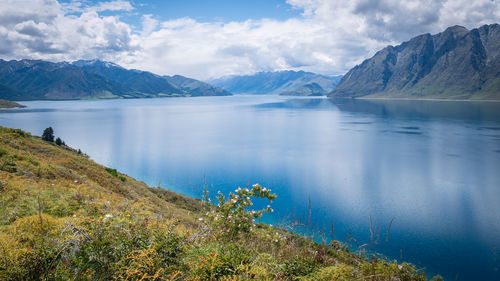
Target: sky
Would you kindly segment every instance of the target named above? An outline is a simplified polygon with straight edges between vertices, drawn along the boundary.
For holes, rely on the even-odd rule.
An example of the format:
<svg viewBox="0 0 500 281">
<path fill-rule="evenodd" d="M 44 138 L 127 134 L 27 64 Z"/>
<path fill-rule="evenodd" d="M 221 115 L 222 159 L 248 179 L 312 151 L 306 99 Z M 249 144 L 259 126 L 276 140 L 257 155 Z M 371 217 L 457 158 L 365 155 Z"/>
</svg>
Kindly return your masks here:
<svg viewBox="0 0 500 281">
<path fill-rule="evenodd" d="M 259 71 L 302 70 L 328 75 L 343 74 L 387 45 L 396 45 L 424 33 L 438 33 L 453 25 L 460 25 L 472 29 L 482 25 L 500 22 L 500 0 L 301 0 L 123 0 L 101 1 L 77 0 L 0 0 L 0 58 L 6 60 L 17 59 L 40 59 L 52 61 L 72 61 L 80 59 L 99 59 L 116 63 L 124 67 L 150 71 L 162 75 L 178 74 L 202 80 L 208 80 L 222 76 L 251 74 Z"/>
</svg>

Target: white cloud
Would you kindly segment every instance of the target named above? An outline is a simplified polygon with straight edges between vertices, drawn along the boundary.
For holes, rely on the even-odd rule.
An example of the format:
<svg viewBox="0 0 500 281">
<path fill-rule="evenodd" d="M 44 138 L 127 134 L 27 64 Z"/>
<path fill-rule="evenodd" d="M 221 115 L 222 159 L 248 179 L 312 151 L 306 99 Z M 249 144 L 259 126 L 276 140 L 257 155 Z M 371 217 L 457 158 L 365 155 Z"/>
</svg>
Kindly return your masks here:
<svg viewBox="0 0 500 281">
<path fill-rule="evenodd" d="M 366 0 L 337 1 L 329 0 L 287 0 L 291 6 L 302 11 L 302 16 L 281 21 L 270 19 L 250 20 L 238 22 L 200 22 L 190 18 L 183 18 L 160 22 L 157 15 L 143 15 L 141 27 L 134 27 L 124 23 L 118 16 L 102 16 L 101 11 L 130 11 L 135 9 L 129 2 L 121 0 L 100 3 L 92 7 L 78 1 L 62 5 L 53 0 L 19 1 L 5 0 L 0 3 L 0 35 L 3 39 L 0 43 L 0 58 L 33 58 L 53 60 L 68 60 L 98 58 L 115 62 L 124 66 L 148 70 L 161 74 L 178 74 L 204 79 L 223 75 L 251 73 L 256 71 L 286 69 L 300 69 L 328 74 L 341 74 L 387 44 L 397 44 L 419 34 L 428 32 L 435 33 L 443 30 L 449 26 L 457 24 L 472 28 L 488 23 L 498 22 L 500 18 L 500 6 L 497 1 L 485 0 L 415 0 L 407 1 L 385 0 L 372 1 Z"/>
</svg>

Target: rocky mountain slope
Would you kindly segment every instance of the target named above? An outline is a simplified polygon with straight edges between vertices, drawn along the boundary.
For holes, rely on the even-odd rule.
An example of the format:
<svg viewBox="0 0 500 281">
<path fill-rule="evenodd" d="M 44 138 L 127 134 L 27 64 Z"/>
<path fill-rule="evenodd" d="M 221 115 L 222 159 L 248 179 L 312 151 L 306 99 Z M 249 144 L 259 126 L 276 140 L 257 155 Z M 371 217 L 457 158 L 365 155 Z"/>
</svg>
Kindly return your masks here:
<svg viewBox="0 0 500 281">
<path fill-rule="evenodd" d="M 342 79 L 335 89 L 330 93 L 330 97 L 376 97 L 411 98 L 466 99 L 473 99 L 496 100 L 500 99 L 500 24 L 491 24 L 470 30 L 460 26 L 449 27 L 443 32 L 435 35 L 425 34 L 416 37 L 397 46 L 389 46 L 378 52 L 371 58 L 350 70 Z"/>
</svg>

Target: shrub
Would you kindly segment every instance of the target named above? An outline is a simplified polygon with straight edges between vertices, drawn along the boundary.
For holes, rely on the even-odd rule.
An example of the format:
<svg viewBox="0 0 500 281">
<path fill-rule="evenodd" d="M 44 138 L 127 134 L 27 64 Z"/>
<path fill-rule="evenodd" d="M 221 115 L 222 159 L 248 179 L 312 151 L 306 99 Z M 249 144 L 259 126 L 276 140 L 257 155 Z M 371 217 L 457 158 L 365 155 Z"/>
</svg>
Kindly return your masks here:
<svg viewBox="0 0 500 281">
<path fill-rule="evenodd" d="M 300 256 L 295 256 L 285 261 L 285 265 L 284 269 L 283 274 L 289 280 L 294 280 L 294 277 L 304 276 L 309 274 L 314 271 L 315 265 L 313 260 Z"/>
<path fill-rule="evenodd" d="M 316 272 L 312 274 L 301 278 L 298 280 L 303 281 L 347 281 L 356 280 L 360 278 L 354 269 L 350 266 L 343 264 L 339 265 L 322 268 Z"/>
<path fill-rule="evenodd" d="M 209 244 L 197 249 L 193 249 L 189 254 L 189 258 L 193 261 L 187 262 L 190 270 L 191 277 L 197 280 L 219 280 L 225 276 L 233 276 L 238 274 L 238 271 L 241 265 L 250 263 L 252 255 L 241 245 L 232 243 L 224 244 L 220 244 Z"/>
<path fill-rule="evenodd" d="M 0 170 L 7 171 L 5 172 L 13 173 L 17 172 L 17 169 L 15 161 L 10 157 L 6 158 L 4 158 L 0 163 Z"/>
<path fill-rule="evenodd" d="M 58 136 L 55 141 L 56 145 L 60 145 L 59 146 L 63 144 L 63 142 Z"/>
<path fill-rule="evenodd" d="M 115 177 L 120 179 L 123 182 L 127 181 L 125 180 L 127 179 L 123 176 L 119 175 L 116 169 L 114 169 L 106 167 L 105 170 L 109 173 Z"/>
<path fill-rule="evenodd" d="M 214 231 L 217 238 L 228 239 L 234 239 L 238 234 L 247 233 L 255 226 L 255 219 L 261 218 L 264 213 L 271 212 L 273 211 L 269 204 L 266 208 L 259 210 L 247 210 L 253 205 L 252 198 L 264 198 L 272 202 L 277 196 L 271 193 L 270 189 L 263 188 L 258 184 L 254 184 L 251 189 L 245 188 L 237 188 L 234 194 L 230 192 L 227 198 L 221 193 L 219 192 L 217 197 L 218 203 L 215 207 L 215 209 L 207 213 L 208 226 Z M 207 196 L 205 196 L 205 202 L 209 203 Z M 207 205 L 213 209 L 213 205 Z"/>
</svg>

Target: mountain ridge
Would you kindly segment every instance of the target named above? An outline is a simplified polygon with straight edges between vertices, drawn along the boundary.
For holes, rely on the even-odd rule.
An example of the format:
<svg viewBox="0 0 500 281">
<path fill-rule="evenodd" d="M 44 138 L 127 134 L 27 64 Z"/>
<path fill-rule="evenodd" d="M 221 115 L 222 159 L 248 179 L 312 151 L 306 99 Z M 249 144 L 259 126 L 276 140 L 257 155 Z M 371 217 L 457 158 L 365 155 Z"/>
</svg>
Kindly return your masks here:
<svg viewBox="0 0 500 281">
<path fill-rule="evenodd" d="M 114 63 L 97 60 L 81 60 L 73 62 L 51 62 L 40 60 L 16 60 L 6 61 L 0 59 L 0 98 L 10 100 L 55 100 L 117 98 L 140 98 L 178 96 L 203 96 L 232 95 L 229 92 L 197 80 L 181 76 L 176 79 L 180 85 L 173 84 L 169 77 L 161 76 L 150 72 L 124 68 Z M 191 87 L 185 87 L 181 85 L 183 80 L 191 82 Z"/>
<path fill-rule="evenodd" d="M 411 98 L 420 99 L 424 98 L 447 99 L 469 99 L 500 100 L 500 25 L 492 24 L 469 30 L 461 26 L 452 26 L 440 33 L 433 35 L 427 33 L 415 37 L 397 46 L 388 46 L 379 51 L 372 57 L 351 69 L 328 96 L 336 98 Z"/>
</svg>

